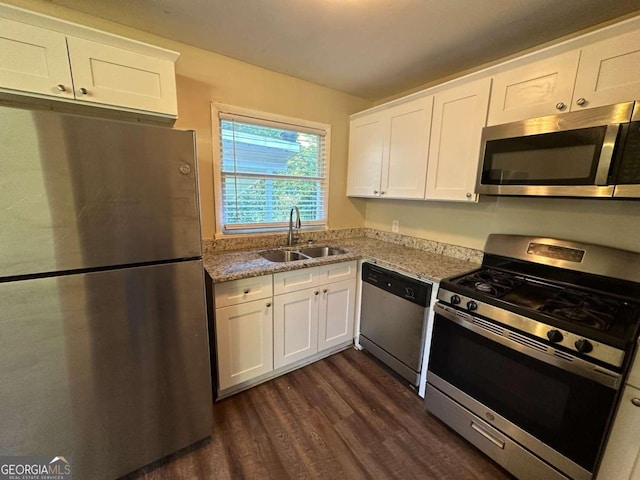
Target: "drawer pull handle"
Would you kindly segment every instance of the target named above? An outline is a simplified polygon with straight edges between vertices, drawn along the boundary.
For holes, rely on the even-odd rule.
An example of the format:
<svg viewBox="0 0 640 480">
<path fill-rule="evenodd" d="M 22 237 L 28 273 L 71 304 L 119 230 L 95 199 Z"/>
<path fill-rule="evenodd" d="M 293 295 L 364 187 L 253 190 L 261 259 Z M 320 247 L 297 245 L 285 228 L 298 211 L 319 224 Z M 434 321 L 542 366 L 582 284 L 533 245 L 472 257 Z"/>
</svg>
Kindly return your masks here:
<svg viewBox="0 0 640 480">
<path fill-rule="evenodd" d="M 249 290 L 251 289 L 248 288 L 244 289 L 243 293 L 246 295 L 247 294 L 251 291 Z"/>
<path fill-rule="evenodd" d="M 271 303 L 267 303 L 266 306 L 268 308 L 272 307 L 271 306 Z"/>
<path fill-rule="evenodd" d="M 66 91 L 66 87 L 62 84 L 58 84 L 56 88 L 57 88 L 57 90 L 61 92 L 65 92 Z"/>
<path fill-rule="evenodd" d="M 319 295 L 319 291 L 315 291 L 314 294 L 314 295 L 318 296 L 316 295 Z"/>
<path fill-rule="evenodd" d="M 79 90 L 81 94 L 86 95 L 88 94 L 88 90 L 86 88 L 82 87 Z"/>
<path fill-rule="evenodd" d="M 632 398 L 631 401 L 632 404 L 637 407 L 640 407 L 640 398 Z"/>
<path fill-rule="evenodd" d="M 492 433 L 488 432 L 485 428 L 478 424 L 472 421 L 471 424 L 471 428 L 484 437 L 492 443 L 501 449 L 504 449 L 505 445 L 505 442 L 495 437 Z"/>
<path fill-rule="evenodd" d="M 325 293 L 325 294 L 329 291 L 327 289 L 323 289 L 323 293 Z"/>
</svg>

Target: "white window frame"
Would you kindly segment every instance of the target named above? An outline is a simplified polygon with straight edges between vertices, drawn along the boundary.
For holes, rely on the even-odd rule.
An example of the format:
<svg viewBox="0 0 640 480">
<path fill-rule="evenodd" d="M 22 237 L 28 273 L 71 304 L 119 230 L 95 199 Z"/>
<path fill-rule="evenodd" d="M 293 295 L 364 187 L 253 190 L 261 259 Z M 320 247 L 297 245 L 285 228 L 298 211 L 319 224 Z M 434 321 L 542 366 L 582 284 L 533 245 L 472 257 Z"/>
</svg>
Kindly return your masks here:
<svg viewBox="0 0 640 480">
<path fill-rule="evenodd" d="M 215 238 L 221 238 L 229 236 L 235 236 L 278 233 L 286 231 L 288 227 L 271 227 L 260 229 L 225 231 L 223 223 L 223 204 L 222 193 L 220 119 L 218 114 L 223 113 L 247 117 L 248 122 L 254 120 L 257 124 L 261 120 L 270 123 L 276 123 L 281 124 L 281 128 L 305 128 L 324 131 L 325 169 L 325 217 L 323 222 L 308 223 L 302 222 L 303 230 L 327 230 L 329 226 L 329 210 L 331 130 L 331 125 L 323 123 L 235 106 L 217 102 L 211 102 L 212 134 L 214 196 L 215 226 L 216 224 Z"/>
</svg>

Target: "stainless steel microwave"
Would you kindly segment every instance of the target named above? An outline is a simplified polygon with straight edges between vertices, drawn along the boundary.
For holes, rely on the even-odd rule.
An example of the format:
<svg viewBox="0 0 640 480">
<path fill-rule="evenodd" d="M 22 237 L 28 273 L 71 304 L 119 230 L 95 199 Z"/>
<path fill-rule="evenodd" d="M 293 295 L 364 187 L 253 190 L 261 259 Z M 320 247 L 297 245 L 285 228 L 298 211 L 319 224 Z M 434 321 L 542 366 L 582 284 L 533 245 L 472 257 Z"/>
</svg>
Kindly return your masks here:
<svg viewBox="0 0 640 480">
<path fill-rule="evenodd" d="M 640 101 L 636 101 L 516 122 L 483 128 L 480 160 L 476 189 L 476 193 L 497 195 L 640 198 Z"/>
</svg>

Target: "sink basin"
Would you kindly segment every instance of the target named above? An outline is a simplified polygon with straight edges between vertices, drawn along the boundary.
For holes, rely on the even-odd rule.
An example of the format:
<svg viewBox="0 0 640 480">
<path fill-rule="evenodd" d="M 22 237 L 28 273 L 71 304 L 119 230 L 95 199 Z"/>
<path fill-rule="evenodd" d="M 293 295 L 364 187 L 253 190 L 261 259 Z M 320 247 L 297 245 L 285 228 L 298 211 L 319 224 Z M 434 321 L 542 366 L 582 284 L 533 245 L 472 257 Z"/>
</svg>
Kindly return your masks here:
<svg viewBox="0 0 640 480">
<path fill-rule="evenodd" d="M 312 258 L 324 257 L 347 253 L 345 252 L 347 251 L 341 248 L 323 246 L 325 247 L 310 247 L 298 250 L 299 252 Z"/>
<path fill-rule="evenodd" d="M 343 248 L 331 247 L 323 246 L 325 247 L 310 247 L 301 249 L 297 251 L 287 250 L 273 250 L 260 252 L 260 255 L 264 258 L 272 262 L 285 262 L 301 260 L 324 257 L 347 253 Z"/>
<path fill-rule="evenodd" d="M 296 251 L 280 250 L 273 250 L 269 251 L 261 252 L 260 255 L 266 259 L 272 262 L 285 262 L 292 261 L 309 259 L 310 257 L 302 254 Z"/>
</svg>

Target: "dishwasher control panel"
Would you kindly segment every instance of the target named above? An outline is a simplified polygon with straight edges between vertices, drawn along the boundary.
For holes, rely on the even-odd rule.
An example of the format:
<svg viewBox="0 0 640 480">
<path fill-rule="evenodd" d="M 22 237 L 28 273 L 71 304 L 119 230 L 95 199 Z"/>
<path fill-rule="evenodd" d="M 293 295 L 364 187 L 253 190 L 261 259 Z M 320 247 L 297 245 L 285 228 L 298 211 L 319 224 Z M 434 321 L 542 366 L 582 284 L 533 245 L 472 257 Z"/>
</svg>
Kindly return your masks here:
<svg viewBox="0 0 640 480">
<path fill-rule="evenodd" d="M 420 281 L 386 269 L 370 263 L 365 262 L 362 266 L 362 279 L 363 281 L 411 302 L 423 306 L 428 306 L 431 294 L 431 284 L 420 282 Z"/>
</svg>

